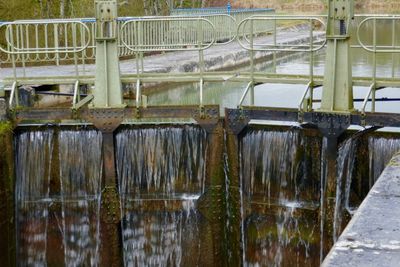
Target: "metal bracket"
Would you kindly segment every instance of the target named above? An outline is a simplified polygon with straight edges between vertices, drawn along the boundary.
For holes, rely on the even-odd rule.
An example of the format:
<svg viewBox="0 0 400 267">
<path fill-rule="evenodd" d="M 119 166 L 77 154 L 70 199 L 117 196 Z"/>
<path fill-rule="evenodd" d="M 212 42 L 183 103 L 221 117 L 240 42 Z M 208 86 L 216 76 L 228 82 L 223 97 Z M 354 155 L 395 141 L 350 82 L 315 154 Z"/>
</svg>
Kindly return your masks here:
<svg viewBox="0 0 400 267">
<path fill-rule="evenodd" d="M 342 114 L 326 113 L 316 112 L 312 114 L 312 122 L 316 124 L 325 137 L 337 137 L 347 130 L 347 129 L 350 125 L 351 121 L 351 115 L 349 114 Z"/>
<path fill-rule="evenodd" d="M 219 107 L 207 108 L 203 106 L 200 109 L 196 110 L 194 110 L 192 114 L 192 118 L 197 121 L 198 124 L 209 133 L 212 133 L 216 126 L 219 120 Z"/>
<path fill-rule="evenodd" d="M 125 118 L 125 110 L 123 109 L 116 109 L 118 108 L 113 109 L 109 108 L 111 109 L 89 109 L 87 113 L 85 114 L 84 115 L 85 119 L 93 123 L 94 126 L 99 130 L 105 133 L 110 133 L 114 132 L 115 128 L 116 130 Z"/>
<path fill-rule="evenodd" d="M 247 126 L 250 121 L 250 119 L 248 115 L 248 111 L 241 109 L 231 110 L 225 109 L 225 115 L 226 119 L 227 127 L 230 131 L 237 135 Z"/>
<path fill-rule="evenodd" d="M 72 109 L 74 110 L 78 110 L 84 106 L 92 101 L 94 97 L 93 95 L 87 95 L 87 96 L 74 105 Z"/>
</svg>

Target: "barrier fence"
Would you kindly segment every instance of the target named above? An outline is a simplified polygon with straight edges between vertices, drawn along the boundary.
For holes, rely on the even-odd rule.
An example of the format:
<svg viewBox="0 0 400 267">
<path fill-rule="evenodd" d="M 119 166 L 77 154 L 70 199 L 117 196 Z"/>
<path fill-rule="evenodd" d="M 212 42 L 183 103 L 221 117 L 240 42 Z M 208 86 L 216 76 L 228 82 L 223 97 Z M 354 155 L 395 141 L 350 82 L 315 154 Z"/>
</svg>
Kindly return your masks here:
<svg viewBox="0 0 400 267">
<path fill-rule="evenodd" d="M 148 52 L 195 51 L 199 53 L 199 70 L 197 74 L 202 85 L 206 72 L 204 65 L 204 58 L 203 51 L 215 45 L 224 45 L 237 39 L 241 47 L 250 52 L 251 69 L 249 73 L 249 83 L 244 92 L 239 104 L 241 106 L 246 96 L 253 89 L 255 82 L 255 76 L 267 75 L 263 73 L 257 73 L 254 67 L 254 53 L 258 51 L 275 53 L 280 52 L 305 52 L 310 54 L 310 66 L 307 78 L 307 87 L 298 109 L 303 109 L 306 98 L 311 99 L 311 104 L 305 109 L 312 109 L 314 81 L 314 54 L 325 47 L 326 42 L 325 38 L 315 39 L 314 34 L 314 28 L 324 29 L 326 16 L 296 16 L 256 15 L 246 18 L 239 22 L 233 17 L 227 14 L 201 14 L 196 16 L 186 16 L 123 18 L 118 19 L 119 36 L 118 40 L 119 48 L 119 56 L 134 55 L 137 63 L 137 75 L 144 73 L 143 62 L 143 54 Z M 85 65 L 85 61 L 95 57 L 95 21 L 91 19 L 81 19 L 79 20 L 43 20 L 4 22 L 0 24 L 0 32 L 4 37 L 5 42 L 0 50 L 7 58 L 4 62 L 11 64 L 14 70 L 14 80 L 18 81 L 16 69 L 20 67 L 24 70 L 27 63 L 54 62 L 58 64 L 70 60 L 75 66 L 75 77 L 80 78 L 79 68 Z M 364 113 L 371 96 L 372 112 L 375 105 L 375 93 L 378 88 L 377 62 L 379 54 L 392 56 L 392 80 L 396 75 L 396 57 L 400 52 L 399 37 L 396 33 L 399 26 L 400 16 L 392 15 L 356 15 L 355 20 L 352 49 L 361 50 L 371 55 L 373 62 L 372 74 L 361 78 L 370 81 L 370 88 L 362 107 Z M 277 42 L 277 37 L 281 29 L 275 26 L 282 21 L 295 21 L 299 23 L 308 25 L 309 34 L 308 43 L 291 44 Z M 264 33 L 271 33 L 270 43 L 265 43 L 266 38 L 255 38 L 259 31 L 254 25 L 264 25 Z M 389 36 L 378 27 L 383 24 L 390 24 L 392 30 Z M 367 30 L 373 34 L 366 37 L 360 33 Z M 271 31 L 268 25 L 275 25 Z M 139 87 L 141 77 L 137 77 Z"/>
</svg>

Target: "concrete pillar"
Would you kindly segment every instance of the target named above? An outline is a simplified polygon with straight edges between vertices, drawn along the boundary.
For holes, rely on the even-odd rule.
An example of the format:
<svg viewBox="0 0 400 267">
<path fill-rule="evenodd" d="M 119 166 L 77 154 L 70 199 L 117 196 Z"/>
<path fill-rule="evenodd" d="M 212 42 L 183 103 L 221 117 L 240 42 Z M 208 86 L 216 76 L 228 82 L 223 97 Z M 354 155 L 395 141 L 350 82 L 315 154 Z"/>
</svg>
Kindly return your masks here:
<svg viewBox="0 0 400 267">
<path fill-rule="evenodd" d="M 0 89 L 0 121 L 6 120 L 7 110 L 7 104 L 5 98 L 5 93 L 3 88 L 1 86 Z"/>
</svg>

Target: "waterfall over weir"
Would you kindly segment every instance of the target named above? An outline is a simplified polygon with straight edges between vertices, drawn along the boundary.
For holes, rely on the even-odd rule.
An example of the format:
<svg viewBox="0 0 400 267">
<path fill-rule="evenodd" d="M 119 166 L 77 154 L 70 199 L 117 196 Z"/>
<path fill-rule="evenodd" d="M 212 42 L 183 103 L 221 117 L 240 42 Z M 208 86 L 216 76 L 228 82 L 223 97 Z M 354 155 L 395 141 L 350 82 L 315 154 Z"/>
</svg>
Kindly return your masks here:
<svg viewBox="0 0 400 267">
<path fill-rule="evenodd" d="M 115 155 L 121 206 L 121 248 L 124 266 L 211 266 L 219 262 L 214 249 L 224 241 L 224 229 L 215 224 L 221 222 L 228 228 L 234 226 L 234 221 L 223 222 L 225 217 L 217 212 L 207 213 L 208 203 L 225 203 L 235 196 L 214 195 L 206 175 L 209 136 L 200 127 L 194 126 L 123 126 L 115 134 Z M 100 243 L 100 212 L 103 162 L 102 147 L 103 138 L 100 132 L 86 128 L 71 130 L 52 127 L 47 129 L 33 130 L 21 129 L 15 134 L 17 254 L 19 266 L 101 266 Z M 243 266 L 320 266 L 320 250 L 324 243 L 320 233 L 320 184 L 323 155 L 322 137 L 315 130 L 299 129 L 255 129 L 247 130 L 239 142 L 240 158 L 240 188 L 243 252 Z M 333 226 L 334 236 L 338 236 L 347 222 L 348 216 L 362 199 L 369 182 L 373 184 L 394 153 L 400 149 L 400 139 L 363 135 L 356 139 L 348 139 L 340 145 L 337 161 L 337 194 Z M 226 192 L 230 190 L 229 150 L 225 139 L 224 167 L 226 171 Z M 234 214 L 227 208 L 227 218 Z"/>
<path fill-rule="evenodd" d="M 199 128 L 190 126 L 157 128 L 131 128 L 121 130 L 116 136 L 117 171 L 119 179 L 122 209 L 122 230 L 124 266 L 197 266 L 205 265 L 210 255 L 204 257 L 203 253 L 207 251 L 204 247 L 201 234 L 202 228 L 202 216 L 196 208 L 196 201 L 204 191 L 207 138 L 205 131 Z"/>
<path fill-rule="evenodd" d="M 51 129 L 40 131 L 20 132 L 16 139 L 16 167 L 17 173 L 16 192 L 18 260 L 20 266 L 46 266 L 53 263 L 57 265 L 64 261 L 64 266 L 96 266 L 99 262 L 99 217 L 102 161 L 101 154 L 101 134 L 96 131 L 62 131 L 56 132 Z"/>
<path fill-rule="evenodd" d="M 297 129 L 286 131 L 275 131 L 253 130 L 246 134 L 241 142 L 242 170 L 242 188 L 244 196 L 244 204 L 247 210 L 243 219 L 245 265 L 250 266 L 317 266 L 319 262 L 318 224 L 319 170 L 320 161 L 319 154 L 321 143 L 313 138 L 302 136 Z"/>
<path fill-rule="evenodd" d="M 369 184 L 371 188 L 378 178 L 395 153 L 400 152 L 400 139 L 391 139 L 379 137 L 369 137 L 368 142 L 369 150 L 369 154 L 370 164 L 369 162 L 370 170 L 370 180 Z"/>
</svg>

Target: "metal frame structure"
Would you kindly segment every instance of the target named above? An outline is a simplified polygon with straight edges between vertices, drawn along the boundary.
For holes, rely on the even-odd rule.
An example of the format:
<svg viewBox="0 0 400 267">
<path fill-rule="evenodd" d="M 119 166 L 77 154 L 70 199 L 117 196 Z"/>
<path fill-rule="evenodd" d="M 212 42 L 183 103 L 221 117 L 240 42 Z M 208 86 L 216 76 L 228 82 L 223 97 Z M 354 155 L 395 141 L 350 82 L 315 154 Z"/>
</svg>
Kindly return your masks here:
<svg viewBox="0 0 400 267">
<path fill-rule="evenodd" d="M 395 21 L 400 20 L 400 16 L 376 16 L 362 20 L 357 27 L 357 45 L 350 45 L 350 22 L 352 18 L 353 0 L 330 1 L 328 21 L 316 16 L 291 16 L 259 15 L 246 18 L 236 25 L 236 20 L 228 15 L 210 15 L 151 18 L 128 18 L 121 23 L 116 14 L 116 0 L 105 1 L 97 0 L 96 5 L 96 21 L 87 21 L 97 26 L 90 29 L 81 21 L 34 22 L 59 30 L 59 25 L 78 25 L 82 34 L 73 35 L 72 40 L 83 40 L 80 45 L 71 45 L 58 46 L 59 40 L 54 41 L 52 46 L 46 41 L 44 47 L 23 46 L 23 42 L 15 42 L 13 27 L 20 27 L 17 36 L 22 40 L 25 30 L 32 28 L 29 22 L 6 23 L 1 25 L 7 37 L 8 48 L 0 50 L 13 60 L 14 76 L 4 80 L 9 89 L 9 116 L 18 124 L 32 121 L 41 123 L 66 121 L 92 124 L 103 133 L 104 175 L 105 185 L 103 193 L 108 199 L 102 203 L 103 212 L 110 214 L 106 222 L 109 239 L 113 240 L 112 234 L 119 228 L 117 214 L 112 212 L 119 205 L 116 184 L 113 133 L 123 121 L 132 120 L 140 123 L 142 119 L 180 118 L 185 119 L 192 118 L 211 134 L 212 150 L 210 158 L 222 158 L 223 150 L 221 145 L 226 135 L 228 153 L 238 155 L 239 136 L 252 120 L 296 121 L 312 123 L 317 126 L 328 140 L 328 167 L 326 180 L 321 181 L 325 202 L 321 204 L 321 229 L 325 231 L 324 225 L 329 218 L 325 213 L 330 205 L 336 189 L 336 171 L 335 167 L 337 138 L 352 124 L 380 127 L 387 126 L 400 127 L 400 114 L 375 113 L 375 93 L 378 88 L 389 86 L 400 87 L 400 77 L 396 77 L 392 66 L 392 77 L 386 78 L 376 76 L 377 55 L 383 53 L 400 54 L 400 47 L 396 45 Z M 24 55 L 51 54 L 56 62 L 58 54 L 72 54 L 76 67 L 79 60 L 84 61 L 92 48 L 86 40 L 94 40 L 96 44 L 96 75 L 84 75 L 77 71 L 75 75 L 60 77 L 18 77 L 17 61 L 25 69 Z M 141 99 L 141 84 L 147 82 L 165 82 L 169 81 L 200 82 L 199 105 L 191 106 L 169 106 L 143 107 Z M 19 107 L 18 87 L 23 84 L 74 84 L 72 108 L 23 109 Z M 254 99 L 254 86 L 260 83 L 281 83 L 304 84 L 306 88 L 296 109 L 243 106 L 248 93 Z M 249 51 L 250 71 L 206 71 L 203 51 L 219 43 L 227 44 L 237 37 L 242 48 Z M 310 57 L 309 73 L 305 75 L 293 75 L 259 72 L 255 71 L 255 55 L 257 51 L 271 52 L 275 61 L 277 52 L 307 52 Z M 161 73 L 145 72 L 143 57 L 145 52 L 169 52 L 173 51 L 195 51 L 199 57 L 199 71 L 191 73 Z M 236 109 L 225 109 L 226 133 L 223 130 L 218 106 L 211 106 L 203 104 L 203 83 L 207 81 L 227 81 L 248 82 Z M 309 25 L 308 44 L 282 44 L 277 41 L 278 24 L 279 20 L 304 21 Z M 372 77 L 352 77 L 349 49 L 362 49 L 373 54 L 374 68 Z M 377 45 L 376 26 L 378 20 L 393 20 L 392 45 Z M 314 75 L 314 54 L 328 45 L 328 62 L 325 76 Z M 136 57 L 136 72 L 121 75 L 119 71 L 119 56 L 122 50 Z M 353 110 L 351 88 L 356 85 L 369 86 L 369 90 L 360 112 Z M 219 191 L 225 186 L 219 163 L 214 163 L 210 171 L 210 192 Z M 232 158 L 230 164 L 230 197 L 234 194 L 239 195 L 239 160 Z M 257 43 L 256 36 L 259 30 L 255 25 L 272 25 L 264 22 L 273 22 L 273 42 L 269 44 Z M 121 83 L 136 83 L 136 99 L 134 106 L 125 106 L 122 97 Z M 373 45 L 366 45 L 360 37 L 360 30 L 369 21 L 373 22 Z M 240 243 L 240 221 L 234 221 L 231 231 L 232 247 Z M 322 110 L 314 110 L 314 89 L 323 85 Z M 326 25 L 327 38 L 315 38 L 314 24 Z M 229 32 L 218 32 L 217 22 L 212 20 L 223 18 L 230 23 Z M 80 85 L 95 85 L 93 93 L 81 99 Z M 229 260 L 240 263 L 240 247 Z M 366 104 L 372 100 L 372 112 L 366 112 Z M 168 33 L 165 37 L 157 39 L 161 31 Z M 237 29 L 231 34 L 232 24 Z M 112 255 L 115 251 L 109 251 L 104 254 Z M 221 36 L 230 38 L 222 40 Z M 233 205 L 241 205 L 233 201 Z"/>
</svg>

